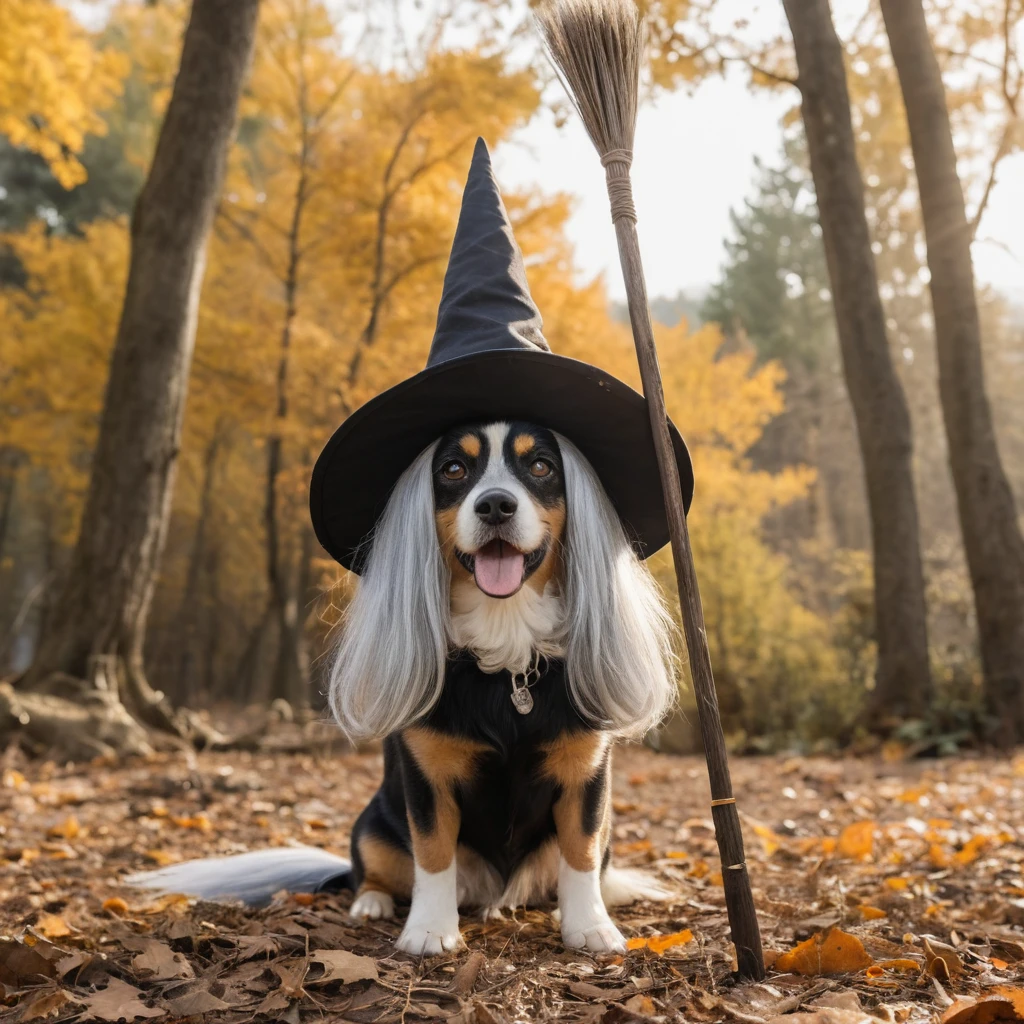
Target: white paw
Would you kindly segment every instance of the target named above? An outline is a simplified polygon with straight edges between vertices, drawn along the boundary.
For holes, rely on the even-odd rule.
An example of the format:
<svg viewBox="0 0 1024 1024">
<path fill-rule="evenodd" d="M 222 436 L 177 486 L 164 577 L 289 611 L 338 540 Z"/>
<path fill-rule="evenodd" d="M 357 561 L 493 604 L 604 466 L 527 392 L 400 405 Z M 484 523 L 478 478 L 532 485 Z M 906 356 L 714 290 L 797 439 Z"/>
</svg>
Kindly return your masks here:
<svg viewBox="0 0 1024 1024">
<path fill-rule="evenodd" d="M 489 907 L 483 907 L 481 911 L 481 918 L 485 923 L 491 921 L 504 921 L 504 915 L 500 906 L 491 906 Z"/>
<path fill-rule="evenodd" d="M 353 918 L 366 919 L 390 919 L 394 917 L 394 900 L 390 894 L 372 890 L 367 890 L 356 897 L 350 909 L 350 914 Z"/>
<path fill-rule="evenodd" d="M 431 956 L 461 948 L 464 944 L 456 922 L 450 925 L 445 925 L 435 921 L 428 925 L 408 920 L 395 946 L 400 950 L 418 956 Z"/>
<path fill-rule="evenodd" d="M 583 949 L 596 953 L 626 952 L 625 939 L 611 920 L 607 920 L 568 925 L 562 929 L 563 941 L 567 947 Z"/>
</svg>

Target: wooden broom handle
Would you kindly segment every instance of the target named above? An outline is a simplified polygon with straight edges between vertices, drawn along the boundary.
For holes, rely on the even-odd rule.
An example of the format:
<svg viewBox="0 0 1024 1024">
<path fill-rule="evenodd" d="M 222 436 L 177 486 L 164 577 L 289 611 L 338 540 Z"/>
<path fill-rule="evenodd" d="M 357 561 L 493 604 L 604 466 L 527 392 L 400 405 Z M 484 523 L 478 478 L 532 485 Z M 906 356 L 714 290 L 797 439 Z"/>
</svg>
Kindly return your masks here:
<svg viewBox="0 0 1024 1024">
<path fill-rule="evenodd" d="M 765 971 L 759 928 L 745 859 L 740 820 L 733 793 L 727 753 L 706 634 L 704 618 L 687 525 L 678 467 L 669 430 L 663 386 L 651 321 L 629 178 L 630 152 L 613 149 L 601 158 L 606 170 L 612 212 L 627 295 L 629 314 L 644 392 L 647 402 L 669 529 L 684 630 L 710 782 L 712 814 L 720 856 L 727 909 L 740 976 L 762 981 Z"/>
</svg>

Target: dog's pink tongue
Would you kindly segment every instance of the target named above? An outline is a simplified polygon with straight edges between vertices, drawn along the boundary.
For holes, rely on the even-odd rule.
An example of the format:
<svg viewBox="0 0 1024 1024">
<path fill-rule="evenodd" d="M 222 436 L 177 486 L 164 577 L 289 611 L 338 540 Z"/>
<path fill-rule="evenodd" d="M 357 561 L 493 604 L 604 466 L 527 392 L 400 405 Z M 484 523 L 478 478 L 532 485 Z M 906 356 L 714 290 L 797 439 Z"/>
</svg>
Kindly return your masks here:
<svg viewBox="0 0 1024 1024">
<path fill-rule="evenodd" d="M 518 589 L 522 582 L 524 567 L 524 557 L 522 552 L 498 539 L 489 543 L 476 554 L 474 563 L 475 579 L 478 587 L 490 596 L 503 597 L 511 595 Z"/>
</svg>

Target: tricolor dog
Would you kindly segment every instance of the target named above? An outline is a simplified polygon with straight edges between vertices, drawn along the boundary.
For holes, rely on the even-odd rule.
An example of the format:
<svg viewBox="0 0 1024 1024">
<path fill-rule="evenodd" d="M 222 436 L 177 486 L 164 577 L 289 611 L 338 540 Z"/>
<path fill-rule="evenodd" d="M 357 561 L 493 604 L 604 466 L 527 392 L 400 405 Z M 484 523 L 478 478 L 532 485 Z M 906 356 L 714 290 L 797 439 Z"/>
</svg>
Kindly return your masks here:
<svg viewBox="0 0 1024 1024">
<path fill-rule="evenodd" d="M 500 915 L 503 909 L 557 900 L 564 943 L 598 953 L 624 949 L 624 939 L 607 911 L 613 904 L 664 895 L 649 878 L 610 865 L 612 745 L 618 737 L 638 737 L 660 721 L 676 695 L 671 622 L 643 558 L 668 540 L 659 484 L 643 397 L 595 367 L 550 353 L 482 141 L 474 155 L 426 369 L 367 403 L 339 428 L 319 458 L 311 484 L 311 514 L 322 546 L 361 578 L 345 617 L 326 681 L 327 699 L 342 730 L 355 742 L 383 739 L 382 784 L 353 826 L 350 863 L 309 847 L 190 862 L 134 878 L 148 887 L 262 902 L 278 889 L 351 888 L 356 918 L 390 918 L 409 904 L 397 946 L 419 956 L 460 947 L 460 911 Z M 692 491 L 692 471 L 683 441 L 671 427 L 687 505 Z"/>
</svg>

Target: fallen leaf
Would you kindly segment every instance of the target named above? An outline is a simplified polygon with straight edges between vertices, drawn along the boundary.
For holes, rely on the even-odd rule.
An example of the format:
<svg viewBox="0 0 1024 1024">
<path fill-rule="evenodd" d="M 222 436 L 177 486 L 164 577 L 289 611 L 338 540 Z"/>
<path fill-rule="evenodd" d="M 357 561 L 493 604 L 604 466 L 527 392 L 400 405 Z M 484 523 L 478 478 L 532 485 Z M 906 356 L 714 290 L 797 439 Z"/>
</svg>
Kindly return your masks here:
<svg viewBox="0 0 1024 1024">
<path fill-rule="evenodd" d="M 189 993 L 167 1000 L 167 1004 L 172 1014 L 177 1017 L 191 1017 L 232 1008 L 231 1004 L 215 996 L 205 988 L 198 988 Z"/>
<path fill-rule="evenodd" d="M 761 841 L 764 852 L 766 856 L 770 857 L 781 848 L 782 842 L 781 838 L 768 826 L 761 823 L 753 825 L 753 831 Z"/>
<path fill-rule="evenodd" d="M 41 913 L 34 927 L 37 932 L 50 939 L 66 937 L 72 935 L 72 929 L 66 920 L 61 916 L 49 913 Z"/>
<path fill-rule="evenodd" d="M 646 948 L 659 955 L 670 948 L 688 943 L 693 940 L 693 932 L 689 929 L 685 929 L 669 935 L 631 938 L 627 940 L 627 949 L 633 950 Z"/>
<path fill-rule="evenodd" d="M 26 1022 L 42 1019 L 54 1014 L 71 1001 L 71 997 L 62 989 L 58 988 L 41 994 L 38 994 L 19 1005 L 20 1014 L 17 1020 Z"/>
<path fill-rule="evenodd" d="M 102 909 L 113 916 L 121 917 L 127 914 L 130 910 L 128 903 L 123 899 L 119 897 L 111 897 L 104 901 L 102 905 Z"/>
<path fill-rule="evenodd" d="M 655 1014 L 655 1006 L 653 1000 L 648 996 L 641 994 L 637 994 L 624 1002 L 623 1007 L 629 1012 L 644 1016 L 649 1016 Z"/>
<path fill-rule="evenodd" d="M 180 827 L 188 829 L 192 829 L 204 832 L 208 832 L 212 830 L 212 824 L 206 813 L 200 813 L 190 816 L 171 816 L 170 820 Z"/>
<path fill-rule="evenodd" d="M 83 1019 L 94 1019 L 113 1022 L 124 1020 L 129 1022 L 139 1017 L 154 1018 L 165 1015 L 165 1010 L 147 1006 L 141 1000 L 142 993 L 136 988 L 112 976 L 106 987 L 100 991 L 83 996 L 82 1001 L 88 1006 Z"/>
<path fill-rule="evenodd" d="M 315 900 L 314 894 L 310 893 L 294 893 L 292 898 L 299 905 L 307 907 L 312 906 Z"/>
<path fill-rule="evenodd" d="M 905 891 L 910 885 L 908 878 L 896 876 L 898 877 L 889 877 L 884 880 L 884 884 L 890 889 L 894 891 Z"/>
<path fill-rule="evenodd" d="M 53 838 L 60 838 L 68 840 L 76 838 L 80 833 L 81 830 L 80 825 L 76 817 L 72 815 L 66 818 L 63 822 L 50 828 L 47 833 L 48 837 Z"/>
<path fill-rule="evenodd" d="M 19 988 L 26 981 L 36 978 L 54 978 L 56 974 L 55 962 L 39 951 L 22 942 L 10 939 L 0 939 L 0 982 L 13 988 Z"/>
<path fill-rule="evenodd" d="M 872 857 L 874 836 L 877 824 L 873 821 L 862 821 L 850 825 L 843 829 L 838 839 L 837 851 L 840 856 L 858 860 L 868 860 Z"/>
<path fill-rule="evenodd" d="M 124 940 L 122 944 L 128 949 L 139 953 L 132 960 L 132 969 L 148 980 L 161 981 L 176 979 L 189 979 L 195 976 L 191 966 L 182 954 L 174 952 L 168 944 L 155 938 L 138 937 Z"/>
<path fill-rule="evenodd" d="M 857 909 L 861 916 L 865 920 L 873 920 L 887 917 L 886 911 L 870 905 L 865 904 L 858 907 Z"/>
<path fill-rule="evenodd" d="M 951 949 L 938 948 L 926 937 L 922 937 L 922 942 L 926 958 L 925 967 L 928 974 L 941 981 L 948 981 L 963 974 L 964 968 L 957 953 Z"/>
<path fill-rule="evenodd" d="M 807 976 L 850 972 L 864 969 L 873 964 L 873 959 L 866 951 L 860 939 L 833 927 L 824 935 L 817 933 L 778 958 L 775 963 L 775 969 L 784 972 L 791 972 Z"/>
<path fill-rule="evenodd" d="M 320 977 L 305 983 L 319 985 L 337 981 L 348 984 L 358 981 L 367 980 L 375 981 L 379 977 L 376 963 L 373 958 L 355 954 L 345 950 L 316 950 L 310 954 L 310 963 L 323 965 L 324 974 Z"/>
<path fill-rule="evenodd" d="M 899 958 L 885 961 L 881 961 L 876 965 L 887 970 L 893 970 L 901 972 L 919 972 L 922 968 L 922 964 L 917 961 L 907 958 Z"/>
<path fill-rule="evenodd" d="M 990 1024 L 995 1021 L 1024 1021 L 1024 989 L 1000 985 L 981 998 L 963 997 L 956 1000 L 943 1014 L 939 1024 Z"/>
<path fill-rule="evenodd" d="M 170 865 L 179 861 L 179 857 L 174 854 L 158 849 L 151 849 L 144 854 L 145 858 L 161 867 Z"/>
</svg>

